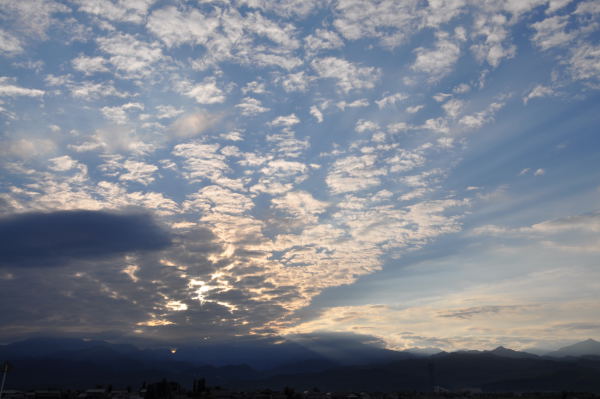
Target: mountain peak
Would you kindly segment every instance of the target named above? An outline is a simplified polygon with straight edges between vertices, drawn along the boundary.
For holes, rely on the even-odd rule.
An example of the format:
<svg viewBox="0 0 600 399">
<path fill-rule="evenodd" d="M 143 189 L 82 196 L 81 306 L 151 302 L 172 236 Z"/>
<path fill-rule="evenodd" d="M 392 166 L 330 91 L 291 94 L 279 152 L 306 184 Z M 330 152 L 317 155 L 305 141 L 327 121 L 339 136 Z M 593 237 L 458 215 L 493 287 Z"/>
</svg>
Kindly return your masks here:
<svg viewBox="0 0 600 399">
<path fill-rule="evenodd" d="M 567 346 L 561 348 L 556 351 L 551 352 L 547 354 L 547 356 L 556 357 L 562 357 L 571 356 L 575 357 L 587 355 L 600 355 L 600 342 L 590 338 L 589 339 Z"/>
<path fill-rule="evenodd" d="M 536 357 L 538 356 L 525 352 L 517 351 L 507 348 L 503 346 L 499 346 L 493 350 L 492 350 L 488 352 L 497 356 L 513 358 L 527 358 Z"/>
</svg>

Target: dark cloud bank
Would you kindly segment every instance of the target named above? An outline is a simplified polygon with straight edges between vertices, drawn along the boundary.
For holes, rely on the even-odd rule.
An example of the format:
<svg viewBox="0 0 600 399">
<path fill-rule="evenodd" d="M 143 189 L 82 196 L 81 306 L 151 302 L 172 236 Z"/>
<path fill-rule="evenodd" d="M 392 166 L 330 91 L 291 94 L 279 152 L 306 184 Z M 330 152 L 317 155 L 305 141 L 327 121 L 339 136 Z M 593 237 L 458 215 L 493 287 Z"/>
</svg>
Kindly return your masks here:
<svg viewBox="0 0 600 399">
<path fill-rule="evenodd" d="M 167 233 L 146 213 L 134 213 L 128 214 L 103 211 L 60 211 L 47 213 L 41 212 L 13 215 L 0 219 L 0 266 L 17 266 L 24 267 L 47 266 L 59 266 L 74 260 L 96 258 L 135 251 L 148 251 L 162 249 L 170 245 L 171 241 Z"/>
</svg>

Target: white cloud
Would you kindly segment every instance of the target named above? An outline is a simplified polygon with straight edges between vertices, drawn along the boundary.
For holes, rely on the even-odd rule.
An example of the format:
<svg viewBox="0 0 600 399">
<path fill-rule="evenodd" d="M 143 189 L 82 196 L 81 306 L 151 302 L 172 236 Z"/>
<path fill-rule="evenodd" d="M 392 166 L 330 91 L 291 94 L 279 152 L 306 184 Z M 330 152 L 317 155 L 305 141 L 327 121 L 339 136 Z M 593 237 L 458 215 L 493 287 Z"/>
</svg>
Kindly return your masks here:
<svg viewBox="0 0 600 399">
<path fill-rule="evenodd" d="M 184 167 L 187 172 L 184 176 L 187 179 L 192 181 L 213 180 L 222 176 L 225 172 L 229 170 L 229 167 L 225 161 L 226 157 L 218 152 L 219 145 L 215 144 L 207 144 L 197 141 L 192 141 L 185 143 L 176 145 L 172 151 L 173 155 L 180 157 L 184 159 Z"/>
<path fill-rule="evenodd" d="M 310 114 L 317 119 L 318 124 L 319 123 L 322 123 L 324 119 L 323 114 L 319 109 L 317 106 L 313 105 L 310 108 Z"/>
<path fill-rule="evenodd" d="M 123 163 L 122 167 L 127 170 L 127 172 L 119 175 L 119 180 L 126 181 L 133 181 L 145 185 L 152 183 L 155 179 L 154 174 L 159 168 L 155 165 L 139 161 L 131 160 L 127 160 Z"/>
<path fill-rule="evenodd" d="M 360 67 L 344 59 L 333 57 L 327 57 L 316 59 L 311 62 L 312 66 L 321 78 L 332 78 L 337 80 L 337 85 L 343 92 L 347 93 L 352 90 L 365 89 L 369 89 L 374 87 L 381 74 L 380 69 L 373 67 Z"/>
<path fill-rule="evenodd" d="M 365 98 L 360 98 L 357 100 L 355 100 L 351 102 L 341 101 L 340 101 L 334 105 L 339 108 L 342 112 L 343 111 L 347 108 L 358 108 L 367 107 L 369 106 L 369 102 L 370 101 Z"/>
<path fill-rule="evenodd" d="M 149 19 L 149 29 L 169 47 L 179 46 L 186 43 L 204 46 L 207 51 L 200 57 L 192 61 L 192 68 L 200 70 L 206 70 L 225 60 L 230 60 L 244 65 L 263 66 L 275 66 L 290 70 L 304 63 L 292 53 L 301 45 L 296 38 L 296 30 L 293 25 L 279 23 L 265 17 L 258 12 L 249 12 L 241 15 L 237 8 L 224 8 L 214 7 L 211 13 L 191 6 L 181 6 L 180 9 L 171 6 L 154 11 Z"/>
<path fill-rule="evenodd" d="M 86 151 L 91 151 L 99 149 L 109 152 L 130 152 L 136 154 L 146 154 L 155 150 L 157 146 L 156 143 L 150 140 L 146 137 L 142 137 L 135 129 L 128 126 L 120 125 L 113 125 L 96 130 L 90 140 L 79 146 L 70 145 L 69 147 L 79 152 Z"/>
<path fill-rule="evenodd" d="M 377 130 L 381 127 L 375 122 L 367 120 L 361 119 L 356 123 L 355 130 L 356 132 L 361 133 L 368 131 L 372 131 Z"/>
<path fill-rule="evenodd" d="M 254 192 L 261 192 L 273 195 L 282 194 L 293 189 L 295 185 L 299 184 L 308 177 L 306 173 L 308 169 L 307 165 L 301 162 L 295 161 L 289 161 L 282 159 L 267 160 L 263 158 L 256 158 L 254 159 L 247 159 L 247 161 L 252 161 L 255 163 L 261 163 L 264 165 L 260 170 L 261 177 L 259 178 L 258 182 L 249 189 Z M 240 162 L 243 164 L 249 162 Z"/>
<path fill-rule="evenodd" d="M 545 13 L 552 13 L 557 11 L 563 8 L 569 4 L 572 0 L 549 0 L 548 4 L 548 8 Z"/>
<path fill-rule="evenodd" d="M 282 133 L 270 135 L 267 135 L 266 140 L 271 143 L 275 143 L 278 152 L 282 153 L 287 157 L 295 158 L 300 156 L 302 152 L 309 148 L 309 143 L 308 139 L 301 140 L 297 139 L 292 131 L 288 129 L 284 129 Z"/>
<path fill-rule="evenodd" d="M 534 173 L 534 176 L 541 176 L 545 174 L 545 170 L 541 168 L 537 169 Z"/>
<path fill-rule="evenodd" d="M 8 32 L 0 28 L 0 54 L 2 54 L 10 57 L 19 54 L 23 52 L 22 42 L 15 36 Z"/>
<path fill-rule="evenodd" d="M 222 148 L 221 148 L 220 152 L 226 156 L 229 157 L 234 156 L 236 157 L 241 155 L 240 151 L 238 147 L 229 145 Z"/>
<path fill-rule="evenodd" d="M 119 90 L 114 86 L 114 82 L 109 80 L 97 83 L 89 81 L 77 82 L 73 81 L 70 75 L 55 76 L 55 75 L 50 74 L 46 76 L 45 81 L 47 85 L 60 87 L 63 86 L 68 89 L 73 97 L 85 99 L 85 100 L 89 101 L 104 97 L 108 97 L 112 96 L 122 98 L 131 97 L 132 94 Z"/>
<path fill-rule="evenodd" d="M 106 59 L 98 56 L 94 57 L 89 57 L 81 55 L 71 61 L 74 69 L 82 72 L 86 75 L 91 75 L 95 73 L 102 72 L 108 72 L 109 70 L 106 65 Z"/>
<path fill-rule="evenodd" d="M 148 10 L 155 0 L 96 0 L 92 1 L 86 0 L 72 0 L 79 5 L 79 10 L 90 14 L 105 18 L 112 21 L 136 23 L 137 24 L 143 23 Z"/>
<path fill-rule="evenodd" d="M 445 118 L 437 117 L 439 118 L 433 118 L 427 119 L 421 127 L 424 129 L 439 133 L 446 134 L 450 132 L 450 128 L 448 122 Z"/>
<path fill-rule="evenodd" d="M 120 106 L 110 107 L 106 106 L 101 108 L 101 111 L 106 118 L 117 124 L 127 124 L 128 118 L 126 113 Z"/>
<path fill-rule="evenodd" d="M 416 12 L 417 0 L 395 1 L 373 1 L 351 0 L 339 0 L 336 5 L 336 18 L 333 23 L 335 27 L 346 39 L 355 40 L 370 37 L 378 38 L 385 47 L 394 47 L 402 43 L 415 30 L 418 23 L 418 17 Z"/>
<path fill-rule="evenodd" d="M 405 131 L 411 129 L 411 126 L 404 122 L 399 122 L 395 123 L 390 123 L 387 127 L 388 132 L 393 133 L 397 133 L 403 131 Z"/>
<path fill-rule="evenodd" d="M 400 101 L 407 99 L 408 97 L 406 94 L 402 93 L 397 93 L 389 95 L 383 97 L 379 100 L 374 101 L 380 109 L 381 109 L 387 106 L 393 105 Z"/>
<path fill-rule="evenodd" d="M 435 81 L 440 79 L 450 73 L 460 54 L 460 47 L 448 37 L 447 33 L 438 33 L 434 49 L 427 49 L 420 47 L 415 49 L 416 57 L 415 61 L 411 67 L 414 70 L 424 72 L 430 75 L 430 80 Z"/>
<path fill-rule="evenodd" d="M 363 99 L 358 99 L 348 103 L 349 102 L 343 101 L 345 100 L 340 101 L 335 104 L 339 109 L 343 111 L 347 108 L 355 108 L 368 107 L 369 105 L 369 101 L 365 98 L 361 98 Z"/>
<path fill-rule="evenodd" d="M 80 144 L 68 144 L 67 147 L 68 148 L 78 153 L 92 151 L 101 149 L 104 145 L 102 143 L 96 140 L 91 140 L 93 141 L 87 141 Z"/>
<path fill-rule="evenodd" d="M 492 103 L 484 110 L 474 114 L 463 116 L 459 121 L 459 123 L 471 129 L 477 129 L 493 120 L 495 112 L 496 112 L 504 106 L 505 103 L 495 102 Z"/>
<path fill-rule="evenodd" d="M 284 116 L 279 116 L 270 122 L 269 121 L 269 125 L 274 126 L 279 126 L 290 127 L 296 124 L 300 123 L 300 119 L 293 113 L 292 114 Z"/>
<path fill-rule="evenodd" d="M 456 99 L 450 99 L 450 100 L 443 104 L 442 107 L 447 115 L 451 118 L 456 118 L 461 112 L 464 106 L 464 102 L 460 100 Z"/>
<path fill-rule="evenodd" d="M 303 71 L 298 72 L 289 74 L 277 80 L 283 87 L 286 92 L 303 92 L 307 90 L 309 86 L 310 82 L 314 80 L 314 77 L 308 75 Z"/>
<path fill-rule="evenodd" d="M 474 35 L 483 37 L 482 41 L 471 46 L 471 50 L 475 53 L 475 57 L 482 62 L 485 61 L 493 67 L 497 67 L 502 59 L 515 57 L 516 53 L 516 47 L 509 42 L 509 34 L 507 29 L 508 21 L 504 15 L 500 14 L 482 14 L 476 17 L 474 27 Z"/>
<path fill-rule="evenodd" d="M 414 105 L 416 106 L 411 106 L 406 108 L 406 112 L 411 113 L 416 113 L 425 107 L 423 106 L 425 105 Z"/>
<path fill-rule="evenodd" d="M 298 48 L 300 45 L 299 41 L 295 38 L 295 29 L 293 25 L 289 24 L 279 24 L 263 16 L 261 13 L 256 12 L 249 14 L 246 21 L 245 21 L 247 29 L 251 30 L 253 33 L 267 38 L 273 42 L 278 44 L 287 49 L 292 50 Z"/>
<path fill-rule="evenodd" d="M 11 97 L 23 96 L 28 97 L 42 97 L 45 93 L 43 90 L 26 88 L 22 87 L 16 85 L 16 81 L 14 78 L 6 77 L 0 77 L 0 97 L 4 96 Z"/>
<path fill-rule="evenodd" d="M 269 111 L 270 109 L 266 107 L 262 106 L 261 101 L 255 98 L 248 97 L 243 98 L 241 103 L 234 106 L 241 110 L 242 115 L 249 116 L 255 115 Z"/>
<path fill-rule="evenodd" d="M 446 99 L 447 98 L 452 96 L 452 94 L 446 93 L 438 93 L 432 97 L 437 102 L 444 102 Z"/>
<path fill-rule="evenodd" d="M 279 209 L 284 211 L 296 219 L 303 223 L 316 223 L 318 220 L 318 215 L 324 212 L 329 205 L 327 202 L 316 200 L 310 193 L 303 191 L 295 191 L 287 193 L 281 197 L 273 198 L 271 202 L 274 208 Z"/>
<path fill-rule="evenodd" d="M 532 38 L 532 41 L 543 50 L 547 50 L 553 47 L 563 46 L 568 44 L 570 42 L 577 36 L 577 31 L 573 30 L 568 33 L 566 27 L 568 23 L 569 16 L 565 15 L 566 16 L 556 16 L 548 18 L 542 21 L 536 22 L 531 25 L 536 31 Z"/>
<path fill-rule="evenodd" d="M 453 92 L 459 94 L 463 94 L 468 92 L 471 90 L 471 86 L 465 83 L 461 83 L 453 89 Z"/>
<path fill-rule="evenodd" d="M 550 87 L 542 85 L 536 85 L 523 99 L 523 101 L 526 105 L 531 99 L 536 98 L 538 98 L 550 96 L 554 95 L 555 93 L 554 89 Z"/>
<path fill-rule="evenodd" d="M 157 119 L 170 119 L 175 117 L 179 115 L 184 112 L 183 110 L 173 107 L 175 106 L 169 105 L 159 105 L 154 108 L 159 112 L 155 115 Z"/>
<path fill-rule="evenodd" d="M 183 115 L 178 118 L 170 125 L 170 129 L 176 137 L 192 137 L 200 134 L 211 127 L 220 119 L 218 115 L 213 115 L 202 111 Z"/>
<path fill-rule="evenodd" d="M 400 179 L 403 183 L 412 188 L 423 188 L 430 187 L 434 183 L 438 181 L 438 178 L 442 171 L 438 169 L 433 169 L 414 175 L 410 175 L 404 176 Z M 415 154 L 415 158 L 409 158 L 408 166 L 412 169 L 414 166 L 418 166 L 422 162 L 419 158 L 419 154 Z"/>
<path fill-rule="evenodd" d="M 272 175 L 281 177 L 298 175 L 307 171 L 307 166 L 301 162 L 293 161 L 289 161 L 280 159 L 268 161 L 266 166 L 261 169 L 261 171 L 264 175 L 268 176 Z"/>
<path fill-rule="evenodd" d="M 376 165 L 377 157 L 374 153 L 360 156 L 348 156 L 344 158 L 337 159 L 332 166 L 326 178 L 326 182 L 333 194 L 336 194 L 361 191 L 366 189 L 375 187 L 381 184 L 380 176 L 386 175 L 386 170 Z"/>
<path fill-rule="evenodd" d="M 137 78 L 151 73 L 153 64 L 164 58 L 159 44 L 155 42 L 151 43 L 144 42 L 129 34 L 117 33 L 107 37 L 101 37 L 97 39 L 98 47 L 109 55 L 108 61 L 118 70 L 123 72 L 129 77 Z"/>
<path fill-rule="evenodd" d="M 69 156 L 67 155 L 58 157 L 52 158 L 48 160 L 51 164 L 48 169 L 61 172 L 67 171 L 73 169 L 77 167 L 81 164 Z"/>
<path fill-rule="evenodd" d="M 273 12 L 284 17 L 291 17 L 293 16 L 302 18 L 307 16 L 317 8 L 322 7 L 326 2 L 319 0 L 282 0 L 275 3 L 269 0 L 238 0 L 239 4 L 247 5 L 248 7 L 260 9 L 267 12 Z"/>
<path fill-rule="evenodd" d="M 218 18 L 203 13 L 196 9 L 188 9 L 183 12 L 172 6 L 153 11 L 148 20 L 147 26 L 150 31 L 158 37 L 169 47 L 178 46 L 185 43 L 192 43 L 205 45 L 219 25 Z"/>
<path fill-rule="evenodd" d="M 343 47 L 344 43 L 340 36 L 337 34 L 335 32 L 323 29 L 316 29 L 314 34 L 309 35 L 304 38 L 305 44 L 305 48 L 309 51 L 315 53 L 322 50 L 328 50 Z"/>
<path fill-rule="evenodd" d="M 134 109 L 141 110 L 145 109 L 143 105 L 139 103 L 131 103 L 131 102 L 119 106 L 115 106 L 111 107 L 107 106 L 101 108 L 101 111 L 106 118 L 117 124 L 126 124 L 128 121 L 128 116 L 126 111 Z"/>
<path fill-rule="evenodd" d="M 574 14 L 599 14 L 600 12 L 600 5 L 594 0 L 587 0 L 589 1 L 585 1 L 578 4 Z"/>
<path fill-rule="evenodd" d="M 280 67 L 289 71 L 303 64 L 302 60 L 296 57 L 269 53 L 255 53 L 252 57 L 252 62 L 258 66 L 275 66 Z"/>
<path fill-rule="evenodd" d="M 207 77 L 200 83 L 194 85 L 190 85 L 184 89 L 183 94 L 196 100 L 200 104 L 210 104 L 223 103 L 226 98 L 222 90 L 217 86 L 215 77 Z"/>
<path fill-rule="evenodd" d="M 235 141 L 242 141 L 243 137 L 242 132 L 234 130 L 229 132 L 221 134 L 220 137 L 226 140 Z"/>
<path fill-rule="evenodd" d="M 386 161 L 390 166 L 390 172 L 394 173 L 405 172 L 424 165 L 426 160 L 420 151 L 409 151 L 400 149 L 396 154 L 386 159 Z"/>
<path fill-rule="evenodd" d="M 581 80 L 585 80 L 589 79 L 593 80 L 597 80 L 600 75 L 600 45 L 595 46 L 589 43 L 585 43 L 575 47 L 572 51 L 571 57 L 569 59 L 569 69 L 574 79 Z"/>
<path fill-rule="evenodd" d="M 433 28 L 438 28 L 442 25 L 450 21 L 457 16 L 463 13 L 468 3 L 468 0 L 432 0 L 428 2 L 428 7 L 425 7 L 420 10 L 422 15 L 424 25 Z M 456 28 L 460 33 L 461 27 Z M 476 6 L 479 3 L 475 2 Z"/>
<path fill-rule="evenodd" d="M 11 24 L 15 31 L 19 31 L 27 36 L 43 39 L 46 39 L 46 32 L 53 24 L 58 23 L 53 14 L 64 13 L 68 13 L 72 10 L 68 7 L 55 1 L 49 0 L 42 2 L 35 0 L 2 0 L 2 14 L 0 18 L 4 19 L 6 24 Z"/>
<path fill-rule="evenodd" d="M 88 100 L 94 100 L 103 97 L 111 96 L 123 98 L 132 96 L 130 94 L 124 91 L 120 91 L 109 81 L 107 82 L 98 83 L 88 82 L 83 82 L 80 84 L 69 84 L 68 87 L 72 95 L 77 98 L 82 98 Z"/>
<path fill-rule="evenodd" d="M 55 153 L 57 149 L 56 143 L 52 140 L 39 138 L 23 138 L 7 141 L 9 142 L 4 141 L 1 147 L 3 147 L 0 151 L 5 154 L 16 156 L 23 159 L 28 159 L 51 154 Z"/>
<path fill-rule="evenodd" d="M 242 93 L 245 94 L 250 93 L 259 94 L 263 94 L 267 93 L 267 90 L 264 82 L 254 81 L 250 82 L 248 82 L 242 89 Z"/>
</svg>

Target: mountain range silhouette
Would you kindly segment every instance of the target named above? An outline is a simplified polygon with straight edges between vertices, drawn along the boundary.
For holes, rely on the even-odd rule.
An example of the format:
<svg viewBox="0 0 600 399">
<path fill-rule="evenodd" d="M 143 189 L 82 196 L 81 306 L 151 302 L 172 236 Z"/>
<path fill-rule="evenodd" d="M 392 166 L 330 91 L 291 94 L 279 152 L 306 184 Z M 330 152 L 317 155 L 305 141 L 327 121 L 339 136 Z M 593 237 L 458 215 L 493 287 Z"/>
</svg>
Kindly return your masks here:
<svg viewBox="0 0 600 399">
<path fill-rule="evenodd" d="M 325 355 L 293 342 L 276 345 L 268 343 L 253 342 L 236 347 L 237 359 L 226 351 L 228 344 L 181 347 L 174 353 L 168 348 L 141 349 L 132 345 L 66 338 L 35 338 L 0 346 L 0 361 L 8 360 L 12 366 L 6 382 L 8 389 L 88 388 L 101 384 L 111 384 L 116 387 L 135 386 L 165 378 L 188 385 L 196 378 L 205 378 L 208 384 L 237 389 L 271 388 L 280 390 L 287 386 L 297 389 L 309 389 L 315 387 L 329 391 L 431 391 L 434 384 L 450 390 L 474 388 L 492 392 L 505 391 L 579 391 L 600 392 L 600 342 L 591 339 L 568 346 L 541 356 L 500 346 L 490 351 L 464 351 L 431 353 L 436 351 L 394 351 L 366 344 L 344 345 L 327 351 Z M 223 356 L 218 362 L 212 361 L 222 350 Z"/>
</svg>

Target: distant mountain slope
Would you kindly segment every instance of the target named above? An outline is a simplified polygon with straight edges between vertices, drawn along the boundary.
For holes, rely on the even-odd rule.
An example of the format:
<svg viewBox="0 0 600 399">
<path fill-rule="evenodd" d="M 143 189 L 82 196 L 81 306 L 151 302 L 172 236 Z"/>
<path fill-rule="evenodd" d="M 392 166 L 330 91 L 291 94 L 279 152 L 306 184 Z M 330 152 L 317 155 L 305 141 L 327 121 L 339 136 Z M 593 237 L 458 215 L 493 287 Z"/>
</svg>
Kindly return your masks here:
<svg viewBox="0 0 600 399">
<path fill-rule="evenodd" d="M 553 357 L 564 357 L 571 356 L 575 357 L 587 355 L 595 355 L 600 356 L 600 342 L 596 341 L 592 339 L 589 339 L 584 341 L 568 346 L 561 348 L 556 351 L 551 352 L 546 354 L 546 356 Z"/>
<path fill-rule="evenodd" d="M 427 348 L 414 348 L 408 349 L 404 352 L 407 352 L 413 354 L 417 356 L 429 356 L 444 352 L 442 350 L 438 348 L 429 347 Z"/>
<path fill-rule="evenodd" d="M 490 353 L 497 356 L 511 358 L 538 358 L 538 356 L 527 352 L 517 351 L 503 347 L 504 346 L 500 346 L 489 352 Z"/>
<path fill-rule="evenodd" d="M 319 372 L 272 376 L 261 380 L 250 380 L 235 383 L 239 388 L 250 389 L 269 387 L 280 390 L 287 385 L 301 391 L 317 387 L 324 391 L 431 391 L 434 385 L 453 390 L 468 388 L 479 388 L 485 391 L 495 392 L 518 391 L 559 391 L 566 390 L 600 392 L 600 360 L 583 359 L 579 361 L 567 361 L 537 358 L 513 358 L 497 356 L 488 352 L 482 353 L 452 353 L 424 358 L 408 359 L 387 364 L 367 366 L 340 367 Z"/>
<path fill-rule="evenodd" d="M 33 338 L 0 346 L 0 360 L 7 358 L 37 357 L 55 355 L 62 358 L 68 353 L 70 357 L 81 358 L 101 356 L 103 350 L 126 354 L 139 360 L 150 361 L 176 361 L 199 365 L 224 366 L 234 364 L 247 364 L 258 370 L 269 370 L 309 361 L 319 361 L 323 364 L 333 364 L 342 366 L 388 362 L 415 357 L 413 353 L 388 350 L 378 345 L 342 336 L 309 337 L 293 341 L 286 341 L 276 344 L 269 340 L 249 340 L 237 342 L 178 346 L 175 354 L 166 348 L 158 348 L 142 350 L 132 345 L 107 343 L 103 341 L 66 338 Z"/>
</svg>

